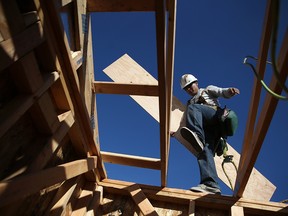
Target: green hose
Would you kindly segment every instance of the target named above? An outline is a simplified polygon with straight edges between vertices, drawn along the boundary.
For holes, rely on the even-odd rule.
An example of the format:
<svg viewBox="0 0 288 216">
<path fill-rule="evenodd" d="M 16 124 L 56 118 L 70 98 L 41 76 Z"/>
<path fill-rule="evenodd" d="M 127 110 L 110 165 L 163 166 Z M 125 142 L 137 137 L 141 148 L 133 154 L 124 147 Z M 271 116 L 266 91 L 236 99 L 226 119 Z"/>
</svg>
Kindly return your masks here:
<svg viewBox="0 0 288 216">
<path fill-rule="evenodd" d="M 254 58 L 252 59 L 258 60 L 257 58 L 250 56 L 246 56 L 248 57 L 245 57 L 243 64 L 245 64 L 251 67 L 253 72 L 254 72 L 254 74 L 259 81 L 260 81 L 262 86 L 263 86 L 266 91 L 274 97 L 281 100 L 288 100 L 288 97 L 283 96 L 276 93 L 271 90 L 262 79 L 261 79 L 256 71 L 255 67 L 250 63 L 247 62 L 247 58 L 249 57 L 250 58 Z M 271 62 L 266 62 L 269 63 Z M 278 83 L 280 83 L 279 81 Z"/>
</svg>

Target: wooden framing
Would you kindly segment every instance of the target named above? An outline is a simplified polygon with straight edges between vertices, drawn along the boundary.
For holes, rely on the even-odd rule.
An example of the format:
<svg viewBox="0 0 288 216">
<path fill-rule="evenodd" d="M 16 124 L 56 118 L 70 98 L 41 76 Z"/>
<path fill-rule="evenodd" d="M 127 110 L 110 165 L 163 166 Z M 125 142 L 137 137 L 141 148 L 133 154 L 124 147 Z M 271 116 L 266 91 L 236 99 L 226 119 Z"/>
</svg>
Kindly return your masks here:
<svg viewBox="0 0 288 216">
<path fill-rule="evenodd" d="M 103 71 L 113 80 L 117 83 L 131 83 L 141 85 L 144 83 L 151 85 L 155 85 L 159 82 L 153 77 L 143 68 L 129 56 L 125 54 L 106 68 Z M 246 189 L 243 197 L 247 198 L 251 198 L 259 200 L 270 200 L 275 190 L 275 186 L 253 167 L 253 174 L 249 181 L 248 187 Z M 176 131 L 175 138 L 187 148 L 193 154 L 195 154 L 194 149 L 190 149 L 191 145 L 184 140 L 180 134 L 179 129 L 183 123 L 181 122 L 182 116 L 185 110 L 185 106 L 175 97 L 173 97 L 172 104 L 173 110 L 171 107 L 171 118 L 170 131 Z M 139 96 L 131 95 L 131 97 L 157 121 L 161 121 L 159 117 L 158 98 L 153 96 Z M 219 178 L 229 187 L 231 187 L 229 182 L 222 168 L 223 158 L 215 157 L 215 162 Z M 236 181 L 236 171 L 233 165 L 228 165 L 225 170 L 233 183 Z M 238 166 L 240 155 L 233 147 L 228 144 L 229 148 L 228 154 L 233 155 L 236 166 Z M 119 89 L 118 87 L 113 89 Z M 135 163 L 134 166 L 138 166 Z"/>
<path fill-rule="evenodd" d="M 144 215 L 208 215 L 288 215 L 288 205 L 283 203 L 268 202 L 276 188 L 253 167 L 277 104 L 274 98 L 267 96 L 259 119 L 254 130 L 256 111 L 258 107 L 261 87 L 255 82 L 241 160 L 239 154 L 230 146 L 230 150 L 240 162 L 236 183 L 235 197 L 194 193 L 187 190 L 167 188 L 167 171 L 170 140 L 169 131 L 178 129 L 185 107 L 173 95 L 173 78 L 177 0 L 76 0 L 42 0 L 10 1 L 0 0 L 0 171 L 0 215 L 18 215 L 24 212 L 28 215 Z M 158 81 L 154 78 L 131 58 L 126 54 L 104 70 L 115 82 L 102 82 L 94 79 L 92 32 L 90 13 L 99 12 L 151 12 L 155 13 L 157 47 Z M 159 158 L 146 157 L 100 151 L 95 94 L 128 94 L 160 123 Z M 161 172 L 161 187 L 108 179 L 104 162 L 157 170 Z M 269 46 L 271 26 L 271 7 L 272 1 L 268 1 L 257 68 L 260 76 L 264 76 L 265 62 Z M 283 83 L 287 78 L 288 46 L 288 33 L 285 34 L 278 61 L 278 66 Z M 135 75 L 127 73 L 120 79 L 113 69 L 122 64 L 122 70 L 128 67 L 134 68 Z M 74 15 L 69 17 L 71 27 L 66 33 L 61 17 L 61 10 Z M 281 89 L 273 77 L 270 88 L 280 94 Z M 144 77 L 141 82 L 135 82 L 135 76 Z M 68 37 L 72 37 L 73 45 L 69 44 Z M 219 169 L 220 159 L 215 159 Z M 181 137 L 175 137 L 181 141 Z"/>
<path fill-rule="evenodd" d="M 229 215 L 231 212 L 231 215 L 239 215 L 243 212 L 248 215 L 285 215 L 288 213 L 287 204 L 265 201 L 258 201 L 249 199 L 241 198 L 237 198 L 228 196 L 210 195 L 192 192 L 188 190 L 184 190 L 171 188 L 164 188 L 155 186 L 151 186 L 139 184 L 138 186 L 151 203 L 153 206 L 154 202 L 152 201 L 162 201 L 172 206 L 173 204 L 184 205 L 180 208 L 182 209 L 182 214 L 189 209 L 190 214 L 193 214 L 194 204 L 198 207 L 198 213 L 207 214 L 207 208 L 213 209 L 215 215 Z M 132 185 L 134 185 L 134 183 L 108 179 L 104 179 L 103 181 L 99 183 L 107 194 L 119 194 L 123 196 L 127 196 L 128 194 L 127 189 Z M 217 214 L 217 210 L 221 211 L 222 214 Z M 169 210 L 173 212 L 171 207 Z"/>
<path fill-rule="evenodd" d="M 255 163 L 271 121 L 273 117 L 278 101 L 277 99 L 268 94 L 265 99 L 264 105 L 260 114 L 260 118 L 257 123 L 255 128 L 252 130 L 254 126 L 255 120 L 256 112 L 258 107 L 260 94 L 260 84 L 255 81 L 254 87 L 254 94 L 252 94 L 252 102 L 249 115 L 250 117 L 247 122 L 247 128 L 243 145 L 242 154 L 236 180 L 235 185 L 235 190 L 234 194 L 239 197 L 241 197 L 245 188 L 250 175 Z M 271 31 L 272 1 L 268 1 L 264 28 L 262 41 L 260 49 L 260 55 L 258 67 L 258 72 L 261 77 L 264 76 L 264 72 L 267 55 L 269 44 Z M 288 31 L 286 31 L 278 59 L 277 66 L 279 68 L 279 72 L 280 80 L 285 83 L 288 73 L 288 67 L 287 63 L 288 59 Z M 283 91 L 278 83 L 275 76 L 273 76 L 270 86 L 270 89 L 275 92 L 280 93 Z M 254 135 L 253 140 L 251 132 L 254 131 Z M 256 99 L 254 103 L 254 98 L 258 98 Z M 254 119 L 250 121 L 249 119 Z"/>
</svg>

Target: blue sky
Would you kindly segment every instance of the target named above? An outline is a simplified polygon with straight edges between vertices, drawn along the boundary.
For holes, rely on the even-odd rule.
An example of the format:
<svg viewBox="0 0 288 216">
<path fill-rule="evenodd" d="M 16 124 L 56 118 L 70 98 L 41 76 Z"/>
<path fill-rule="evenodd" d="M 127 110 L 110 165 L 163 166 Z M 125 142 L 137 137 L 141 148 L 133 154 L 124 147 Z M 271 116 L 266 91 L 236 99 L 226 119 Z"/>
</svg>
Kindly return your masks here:
<svg viewBox="0 0 288 216">
<path fill-rule="evenodd" d="M 211 84 L 223 87 L 238 87 L 242 93 L 229 100 L 221 99 L 221 104 L 232 108 L 237 112 L 239 120 L 238 130 L 235 136 L 229 138 L 228 142 L 240 153 L 241 152 L 253 85 L 255 77 L 248 66 L 243 65 L 243 60 L 246 55 L 252 55 L 257 57 L 259 48 L 266 5 L 266 1 L 260 0 L 226 1 L 222 0 L 218 1 L 209 0 L 201 1 L 182 0 L 177 2 L 177 16 L 173 94 L 184 103 L 190 98 L 180 89 L 179 80 L 183 73 L 192 73 L 198 78 L 200 87 L 205 87 Z M 151 12 L 132 12 L 128 13 L 92 13 L 93 46 L 95 81 L 112 81 L 102 72 L 106 67 L 126 53 L 157 79 L 157 64 L 155 18 L 155 14 Z M 96 96 L 101 150 L 134 155 L 160 158 L 159 140 L 159 124 L 150 115 L 128 96 L 122 95 L 103 95 L 99 94 Z M 273 201 L 281 201 L 288 198 L 288 189 L 287 184 L 288 176 L 286 160 L 288 149 L 287 117 L 288 101 L 280 101 L 259 155 L 255 167 L 274 184 L 277 188 L 272 198 Z M 171 138 L 167 184 L 168 187 L 186 189 L 199 184 L 199 171 L 196 159 L 179 143 Z M 160 185 L 160 171 L 110 164 L 105 164 L 109 178 L 154 185 Z M 281 44 L 284 30 L 288 25 L 288 1 L 281 1 L 279 35 L 277 47 Z M 232 191 L 220 181 L 221 188 L 223 194 L 231 195 Z M 268 84 L 271 77 L 271 70 L 268 66 L 265 79 Z M 265 93 L 263 89 L 260 106 L 262 106 Z"/>
</svg>

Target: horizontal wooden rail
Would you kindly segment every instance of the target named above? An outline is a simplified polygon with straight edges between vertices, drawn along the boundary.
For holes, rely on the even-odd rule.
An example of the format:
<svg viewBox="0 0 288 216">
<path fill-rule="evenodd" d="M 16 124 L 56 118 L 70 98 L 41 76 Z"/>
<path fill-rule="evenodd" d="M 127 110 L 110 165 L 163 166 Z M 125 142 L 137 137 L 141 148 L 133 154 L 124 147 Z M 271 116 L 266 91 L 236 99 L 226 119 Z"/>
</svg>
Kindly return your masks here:
<svg viewBox="0 0 288 216">
<path fill-rule="evenodd" d="M 132 166 L 144 168 L 154 169 L 159 170 L 161 169 L 160 164 L 161 166 L 160 159 L 147 157 L 135 156 L 123 154 L 107 152 L 101 151 L 102 158 L 104 162 L 107 162 L 117 164 Z"/>
<path fill-rule="evenodd" d="M 97 162 L 97 156 L 93 156 L 87 158 L 71 162 L 64 164 L 51 168 L 46 169 L 36 173 L 30 174 L 16 178 L 12 180 L 4 181 L 0 182 L 0 206 L 3 206 L 19 199 L 24 198 L 30 195 L 48 187 L 72 178 L 85 173 L 96 168 Z"/>
<path fill-rule="evenodd" d="M 58 80 L 59 76 L 58 72 L 52 72 L 52 73 L 48 75 L 45 79 L 45 83 L 41 87 L 36 93 L 28 95 L 20 95 L 15 98 L 7 104 L 1 109 L 0 110 L 0 120 L 1 118 L 0 127 L 0 137 L 15 123 L 16 123 L 19 118 L 30 108 L 39 97 L 51 87 L 56 80 Z"/>
<path fill-rule="evenodd" d="M 140 84 L 130 84 L 124 83 L 106 82 L 102 82 L 94 81 L 93 86 L 94 84 L 94 93 L 114 94 L 134 95 L 151 96 L 158 96 L 159 94 L 158 86 L 156 85 L 152 85 L 146 84 L 148 85 Z"/>
</svg>

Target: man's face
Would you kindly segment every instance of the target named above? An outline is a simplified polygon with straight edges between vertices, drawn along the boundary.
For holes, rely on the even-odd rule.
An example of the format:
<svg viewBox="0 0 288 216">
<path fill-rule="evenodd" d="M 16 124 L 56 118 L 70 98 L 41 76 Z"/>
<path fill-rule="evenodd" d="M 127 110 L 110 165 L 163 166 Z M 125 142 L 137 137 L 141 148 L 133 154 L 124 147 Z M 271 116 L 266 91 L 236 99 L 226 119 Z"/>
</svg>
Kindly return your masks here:
<svg viewBox="0 0 288 216">
<path fill-rule="evenodd" d="M 183 89 L 189 94 L 189 95 L 194 96 L 198 93 L 199 88 L 198 87 L 198 82 L 196 81 L 192 83 Z"/>
</svg>

